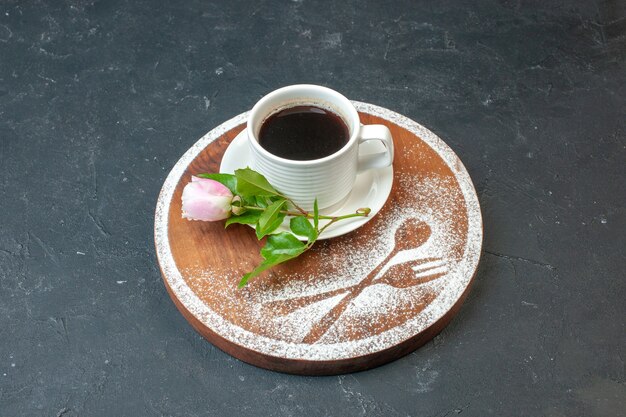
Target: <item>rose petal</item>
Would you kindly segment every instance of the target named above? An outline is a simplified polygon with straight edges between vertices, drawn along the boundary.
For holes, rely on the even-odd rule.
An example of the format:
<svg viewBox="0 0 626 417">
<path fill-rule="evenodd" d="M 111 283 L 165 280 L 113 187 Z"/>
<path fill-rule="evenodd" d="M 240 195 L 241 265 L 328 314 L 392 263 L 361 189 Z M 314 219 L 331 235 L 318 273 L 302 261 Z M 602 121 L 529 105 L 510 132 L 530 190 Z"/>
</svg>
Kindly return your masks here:
<svg viewBox="0 0 626 417">
<path fill-rule="evenodd" d="M 233 195 L 231 191 L 224 185 L 217 181 L 210 179 L 192 176 L 192 182 L 194 183 L 201 184 L 202 188 L 208 193 L 212 195 L 227 196 L 232 197 Z"/>
<path fill-rule="evenodd" d="M 195 177 L 192 177 L 192 182 L 188 183 L 183 190 L 182 197 L 182 217 L 192 220 L 213 221 L 227 219 L 231 213 L 231 204 L 233 196 L 229 189 L 217 181 Z"/>
</svg>

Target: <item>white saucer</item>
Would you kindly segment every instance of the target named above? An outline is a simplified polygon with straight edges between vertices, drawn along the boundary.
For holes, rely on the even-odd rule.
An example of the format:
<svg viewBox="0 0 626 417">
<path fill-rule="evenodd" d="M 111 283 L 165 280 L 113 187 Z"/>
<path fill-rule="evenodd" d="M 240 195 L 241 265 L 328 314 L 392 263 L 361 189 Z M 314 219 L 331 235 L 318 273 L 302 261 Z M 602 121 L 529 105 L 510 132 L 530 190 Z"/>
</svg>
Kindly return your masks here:
<svg viewBox="0 0 626 417">
<path fill-rule="evenodd" d="M 353 188 L 351 192 L 345 200 L 329 212 L 323 212 L 324 215 L 333 216 L 354 213 L 358 208 L 369 207 L 371 211 L 368 217 L 357 217 L 340 221 L 330 226 L 320 235 L 319 239 L 328 239 L 346 234 L 362 226 L 374 217 L 380 210 L 388 198 L 392 188 L 393 178 L 393 168 L 390 166 L 385 168 L 368 170 L 358 175 Z M 233 174 L 236 169 L 248 167 L 251 163 L 249 147 L 247 143 L 245 128 L 231 143 L 226 150 L 221 161 L 220 172 Z M 362 144 L 360 150 L 361 154 L 373 153 L 383 151 L 385 147 L 378 141 L 370 141 Z M 289 221 L 285 220 L 276 232 L 289 231 Z M 320 221 L 320 227 L 324 225 L 326 221 Z"/>
</svg>

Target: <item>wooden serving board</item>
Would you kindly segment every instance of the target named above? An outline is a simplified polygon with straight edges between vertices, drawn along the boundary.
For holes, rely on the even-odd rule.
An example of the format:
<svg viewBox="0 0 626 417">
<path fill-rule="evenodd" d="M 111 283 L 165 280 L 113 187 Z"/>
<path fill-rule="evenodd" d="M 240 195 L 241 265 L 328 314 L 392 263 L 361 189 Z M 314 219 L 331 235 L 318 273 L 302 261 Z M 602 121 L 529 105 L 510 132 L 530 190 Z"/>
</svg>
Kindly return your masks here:
<svg viewBox="0 0 626 417">
<path fill-rule="evenodd" d="M 318 242 L 314 248 L 299 258 L 277 267 L 250 282 L 245 289 L 236 289 L 240 277 L 259 263 L 259 244 L 251 227 L 234 225 L 225 230 L 222 222 L 210 223 L 184 220 L 181 216 L 181 192 L 193 174 L 218 171 L 222 156 L 231 141 L 245 126 L 247 113 L 243 113 L 209 132 L 183 155 L 165 181 L 156 207 L 155 238 L 158 259 L 166 287 L 175 304 L 192 326 L 209 341 L 229 354 L 254 365 L 278 371 L 312 375 L 344 373 L 374 367 L 409 353 L 439 333 L 458 311 L 467 294 L 479 261 L 482 242 L 482 221 L 477 196 L 468 173 L 454 152 L 432 132 L 402 115 L 370 104 L 354 102 L 363 124 L 386 124 L 391 130 L 396 150 L 392 191 L 383 209 L 364 226 L 341 237 Z"/>
</svg>

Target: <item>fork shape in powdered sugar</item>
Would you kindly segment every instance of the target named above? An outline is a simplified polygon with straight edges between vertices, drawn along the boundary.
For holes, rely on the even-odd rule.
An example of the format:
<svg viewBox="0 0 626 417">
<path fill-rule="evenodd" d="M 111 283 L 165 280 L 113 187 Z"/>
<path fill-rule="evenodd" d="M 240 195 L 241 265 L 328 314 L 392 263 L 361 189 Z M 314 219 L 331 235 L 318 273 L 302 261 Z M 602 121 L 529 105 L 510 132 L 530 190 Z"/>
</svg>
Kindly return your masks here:
<svg viewBox="0 0 626 417">
<path fill-rule="evenodd" d="M 404 221 L 396 231 L 395 236 L 395 247 L 383 261 L 360 282 L 351 286 L 305 296 L 267 302 L 264 306 L 278 311 L 282 316 L 298 309 L 340 294 L 347 294 L 320 320 L 315 324 L 303 340 L 304 343 L 314 343 L 322 337 L 356 297 L 369 286 L 375 284 L 384 284 L 401 289 L 408 288 L 428 282 L 444 276 L 447 272 L 446 262 L 439 258 L 429 258 L 415 259 L 417 249 L 430 238 L 430 228 L 424 223 L 416 219 L 409 219 Z"/>
</svg>

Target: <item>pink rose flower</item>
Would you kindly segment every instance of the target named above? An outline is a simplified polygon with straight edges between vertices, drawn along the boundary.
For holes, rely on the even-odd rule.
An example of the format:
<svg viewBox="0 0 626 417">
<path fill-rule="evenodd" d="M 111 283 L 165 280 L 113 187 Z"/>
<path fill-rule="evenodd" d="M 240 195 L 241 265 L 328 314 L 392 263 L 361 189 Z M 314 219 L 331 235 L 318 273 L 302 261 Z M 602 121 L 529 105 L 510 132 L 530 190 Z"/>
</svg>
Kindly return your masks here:
<svg viewBox="0 0 626 417">
<path fill-rule="evenodd" d="M 233 200 L 233 194 L 228 188 L 219 182 L 209 179 L 192 176 L 192 181 L 185 186 L 182 195 L 182 217 L 191 220 L 216 221 L 226 219 L 231 215 L 231 204 Z"/>
</svg>

